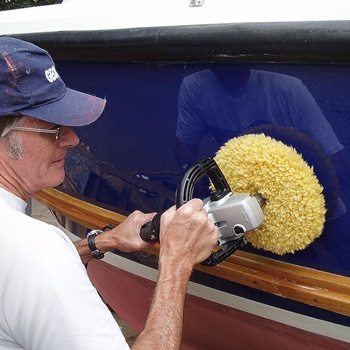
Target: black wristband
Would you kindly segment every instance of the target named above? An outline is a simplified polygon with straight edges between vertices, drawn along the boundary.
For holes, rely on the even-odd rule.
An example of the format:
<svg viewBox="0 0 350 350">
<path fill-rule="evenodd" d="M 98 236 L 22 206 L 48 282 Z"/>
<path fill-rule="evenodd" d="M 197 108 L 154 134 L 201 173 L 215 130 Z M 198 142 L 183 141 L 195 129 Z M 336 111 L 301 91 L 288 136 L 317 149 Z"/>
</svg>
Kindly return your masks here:
<svg viewBox="0 0 350 350">
<path fill-rule="evenodd" d="M 93 230 L 88 233 L 87 236 L 88 245 L 91 251 L 91 255 L 96 259 L 100 259 L 104 258 L 104 253 L 103 253 L 98 249 L 97 248 L 95 244 L 95 240 L 96 236 L 103 232 L 102 230 Z"/>
</svg>

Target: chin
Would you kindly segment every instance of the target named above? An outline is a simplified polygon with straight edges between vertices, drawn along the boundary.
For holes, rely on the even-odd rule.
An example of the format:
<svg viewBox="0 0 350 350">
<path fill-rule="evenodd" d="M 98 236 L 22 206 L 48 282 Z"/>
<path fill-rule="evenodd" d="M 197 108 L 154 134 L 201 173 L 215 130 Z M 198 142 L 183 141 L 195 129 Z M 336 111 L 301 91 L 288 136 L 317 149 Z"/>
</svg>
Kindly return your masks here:
<svg viewBox="0 0 350 350">
<path fill-rule="evenodd" d="M 65 178 L 65 174 L 63 171 L 63 174 L 58 176 L 56 175 L 57 176 L 52 176 L 50 180 L 50 185 L 47 187 L 54 187 L 58 186 L 62 184 Z"/>
</svg>

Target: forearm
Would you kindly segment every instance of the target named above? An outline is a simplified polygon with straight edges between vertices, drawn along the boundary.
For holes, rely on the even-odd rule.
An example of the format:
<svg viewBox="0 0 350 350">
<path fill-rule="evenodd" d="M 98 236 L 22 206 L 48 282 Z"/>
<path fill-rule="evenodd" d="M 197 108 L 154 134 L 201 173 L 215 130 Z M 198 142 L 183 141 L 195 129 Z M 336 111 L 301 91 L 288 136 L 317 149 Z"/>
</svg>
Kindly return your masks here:
<svg viewBox="0 0 350 350">
<path fill-rule="evenodd" d="M 132 348 L 133 350 L 148 349 L 164 349 L 171 350 L 180 349 L 182 336 L 183 322 L 183 315 L 186 292 L 188 281 L 193 267 L 187 261 L 179 264 L 179 261 L 168 261 L 159 264 L 159 275 L 153 301 L 151 307 L 144 331 L 140 335 Z"/>
<path fill-rule="evenodd" d="M 144 214 L 138 211 L 136 211 L 128 216 L 128 218 L 115 228 L 106 230 L 95 237 L 95 246 L 100 252 L 105 253 L 115 249 L 127 252 L 137 251 L 147 249 L 153 246 L 155 244 L 144 242 L 140 237 L 140 230 L 143 225 L 148 222 L 151 221 L 155 213 Z M 82 241 L 75 242 L 75 246 L 84 264 L 88 263 L 92 258 L 87 239 L 80 240 Z"/>
<path fill-rule="evenodd" d="M 175 157 L 179 166 L 182 170 L 186 170 L 186 164 L 187 166 L 193 163 L 194 163 L 197 158 L 198 149 L 198 145 L 192 145 L 186 144 L 177 139 L 177 141 L 175 145 Z"/>
</svg>

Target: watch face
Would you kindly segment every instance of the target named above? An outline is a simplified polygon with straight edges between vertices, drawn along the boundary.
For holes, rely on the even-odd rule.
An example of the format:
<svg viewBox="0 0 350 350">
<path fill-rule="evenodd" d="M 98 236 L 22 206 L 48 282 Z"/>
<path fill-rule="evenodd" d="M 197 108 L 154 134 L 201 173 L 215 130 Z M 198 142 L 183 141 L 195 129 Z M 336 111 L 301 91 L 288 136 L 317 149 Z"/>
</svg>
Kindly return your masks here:
<svg viewBox="0 0 350 350">
<path fill-rule="evenodd" d="M 93 230 L 87 233 L 87 237 L 90 236 L 94 235 L 95 236 L 96 236 L 103 232 L 102 230 Z"/>
</svg>

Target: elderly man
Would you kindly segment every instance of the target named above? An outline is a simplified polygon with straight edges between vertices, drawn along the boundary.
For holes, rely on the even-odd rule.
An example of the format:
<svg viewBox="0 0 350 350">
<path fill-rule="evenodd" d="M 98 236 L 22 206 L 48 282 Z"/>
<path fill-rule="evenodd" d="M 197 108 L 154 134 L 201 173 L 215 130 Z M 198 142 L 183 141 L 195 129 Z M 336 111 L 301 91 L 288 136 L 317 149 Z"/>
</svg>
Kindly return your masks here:
<svg viewBox="0 0 350 350">
<path fill-rule="evenodd" d="M 106 101 L 67 88 L 57 72 L 53 61 L 47 52 L 32 44 L 17 39 L 1 37 L 0 43 L 0 234 L 2 245 L 0 257 L 0 349 L 69 350 L 124 349 L 128 347 L 117 325 L 89 280 L 83 264 L 93 258 L 90 248 L 93 243 L 101 253 L 114 249 L 130 251 L 148 248 L 152 244 L 141 241 L 139 234 L 141 226 L 152 219 L 154 214 L 133 213 L 117 228 L 77 243 L 75 247 L 58 228 L 51 226 L 25 215 L 25 208 L 29 199 L 38 191 L 61 183 L 65 177 L 64 165 L 67 149 L 75 146 L 80 141 L 70 126 L 83 126 L 96 120 L 103 110 Z M 145 328 L 134 345 L 134 349 L 179 349 L 181 342 L 183 311 L 187 284 L 194 265 L 208 257 L 218 237 L 217 229 L 208 219 L 201 200 L 194 199 L 176 211 L 173 207 L 163 214 L 161 224 L 161 244 L 159 260 L 159 274 L 153 301 Z"/>
</svg>

